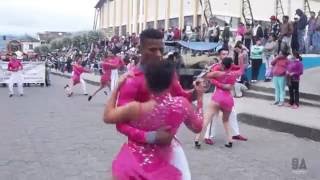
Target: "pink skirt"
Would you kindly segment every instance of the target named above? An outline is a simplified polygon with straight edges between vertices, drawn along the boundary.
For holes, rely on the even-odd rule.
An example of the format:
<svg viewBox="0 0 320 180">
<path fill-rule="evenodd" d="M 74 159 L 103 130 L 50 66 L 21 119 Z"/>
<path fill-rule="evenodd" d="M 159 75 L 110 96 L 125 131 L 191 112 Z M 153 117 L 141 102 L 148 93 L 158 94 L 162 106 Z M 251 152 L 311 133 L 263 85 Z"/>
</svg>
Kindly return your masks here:
<svg viewBox="0 0 320 180">
<path fill-rule="evenodd" d="M 111 80 L 109 76 L 105 74 L 104 73 L 101 77 L 100 82 L 100 84 L 104 86 L 108 84 L 109 81 L 109 84 Z"/>
<path fill-rule="evenodd" d="M 153 163 L 149 165 L 145 165 L 139 161 L 137 156 L 135 156 L 133 151 L 132 151 L 126 142 L 122 147 L 120 151 L 114 160 L 112 164 L 112 172 L 113 176 L 117 178 L 117 180 L 130 180 L 134 179 L 153 180 L 182 180 L 182 174 L 177 168 L 170 164 L 170 162 L 164 161 L 160 163 Z"/>
<path fill-rule="evenodd" d="M 231 112 L 234 105 L 234 102 L 232 94 L 228 91 L 222 90 L 218 88 L 216 88 L 212 95 L 212 101 L 213 101 L 218 104 L 223 111 L 227 111 Z"/>
</svg>

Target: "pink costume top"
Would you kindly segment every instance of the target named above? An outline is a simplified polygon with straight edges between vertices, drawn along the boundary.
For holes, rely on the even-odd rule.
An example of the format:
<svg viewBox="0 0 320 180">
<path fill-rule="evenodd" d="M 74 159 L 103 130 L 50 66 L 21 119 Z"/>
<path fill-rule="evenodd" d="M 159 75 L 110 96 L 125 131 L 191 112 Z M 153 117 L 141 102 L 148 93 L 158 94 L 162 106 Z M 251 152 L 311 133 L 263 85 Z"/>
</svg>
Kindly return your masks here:
<svg viewBox="0 0 320 180">
<path fill-rule="evenodd" d="M 111 81 L 111 70 L 114 69 L 118 68 L 120 63 L 116 60 L 108 59 L 110 60 L 105 60 L 101 65 L 103 71 L 103 75 L 101 76 L 100 83 L 103 85 L 108 84 L 106 83 Z"/>
<path fill-rule="evenodd" d="M 73 73 L 72 75 L 73 85 L 75 85 L 79 83 L 80 83 L 80 77 L 83 72 L 88 72 L 85 68 L 78 64 L 74 64 L 73 67 Z"/>
<path fill-rule="evenodd" d="M 117 70 L 118 69 L 124 66 L 125 64 L 123 60 L 119 57 L 117 56 L 115 56 L 111 58 L 108 62 L 116 66 Z"/>
<path fill-rule="evenodd" d="M 245 26 L 239 26 L 236 33 L 237 36 L 242 36 L 243 37 L 245 33 L 246 29 Z"/>
<path fill-rule="evenodd" d="M 175 143 L 167 146 L 152 144 L 147 144 L 139 141 L 139 139 L 129 139 L 128 142 L 123 145 L 122 148 L 113 162 L 113 173 L 118 179 L 125 180 L 135 179 L 156 180 L 178 180 L 182 178 L 182 174 L 171 162 L 172 151 Z M 200 132 L 202 128 L 202 117 L 194 111 L 191 104 L 183 97 L 173 97 L 168 93 L 161 96 L 154 97 L 156 104 L 152 111 L 141 115 L 138 120 L 130 121 L 128 124 L 133 127 L 144 131 L 155 131 L 162 127 L 169 127 L 169 133 L 176 134 L 178 129 L 183 122 L 188 126 L 198 132 Z"/>
<path fill-rule="evenodd" d="M 243 66 L 238 66 L 234 65 L 222 75 L 218 77 L 211 80 L 212 84 L 216 85 L 215 91 L 213 92 L 212 96 L 212 100 L 219 105 L 222 110 L 228 111 L 230 112 L 234 106 L 234 102 L 232 94 L 231 94 L 230 90 L 225 90 L 222 88 L 222 84 L 229 84 L 234 85 L 238 77 L 243 74 Z M 213 66 L 212 71 L 220 71 L 221 69 L 221 64 L 216 64 L 218 65 Z"/>
<path fill-rule="evenodd" d="M 20 61 L 16 59 L 11 59 L 9 63 L 8 64 L 8 71 L 15 72 L 17 72 L 21 69 L 19 68 L 23 69 L 23 67 Z"/>
</svg>

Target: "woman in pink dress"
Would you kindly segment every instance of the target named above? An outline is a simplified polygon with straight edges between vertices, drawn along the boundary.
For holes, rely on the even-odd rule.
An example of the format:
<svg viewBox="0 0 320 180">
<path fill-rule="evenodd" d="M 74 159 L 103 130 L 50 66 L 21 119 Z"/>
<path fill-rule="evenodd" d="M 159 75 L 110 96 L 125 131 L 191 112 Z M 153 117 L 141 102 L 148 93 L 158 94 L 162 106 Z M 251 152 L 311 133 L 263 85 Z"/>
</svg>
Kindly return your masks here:
<svg viewBox="0 0 320 180">
<path fill-rule="evenodd" d="M 109 57 L 106 57 L 101 64 L 100 64 L 102 68 L 103 74 L 101 77 L 100 82 L 100 86 L 93 94 L 88 97 L 88 101 L 92 101 L 91 100 L 97 93 L 103 89 L 108 86 L 108 89 L 110 89 L 111 81 L 111 71 L 120 67 L 120 63 L 117 61 L 113 60 Z M 107 96 L 109 90 L 108 91 L 104 91 Z"/>
<path fill-rule="evenodd" d="M 114 160 L 112 165 L 113 179 L 118 180 L 129 180 L 133 179 L 158 180 L 162 179 L 171 180 L 191 179 L 183 177 L 184 168 L 176 164 L 174 158 L 181 147 L 177 141 L 172 141 L 171 145 L 162 145 L 141 143 L 144 137 L 140 137 L 138 131 L 143 131 L 154 132 L 159 129 L 164 128 L 172 134 L 176 134 L 181 124 L 184 123 L 189 129 L 195 133 L 200 133 L 202 126 L 202 116 L 194 110 L 188 100 L 182 97 L 172 97 L 169 92 L 169 88 L 172 82 L 174 75 L 174 65 L 166 61 L 162 61 L 152 68 L 148 67 L 145 71 L 145 75 L 149 90 L 152 92 L 152 97 L 149 101 L 142 103 L 134 101 L 120 107 L 116 107 L 117 88 L 113 92 L 105 108 L 104 119 L 105 123 L 119 123 L 125 119 L 130 124 L 133 136 L 128 139 L 128 142 L 124 143 L 120 151 Z M 154 139 L 153 133 L 149 133 L 148 139 Z M 121 79 L 118 84 L 121 86 L 123 80 Z"/>
<path fill-rule="evenodd" d="M 86 90 L 86 84 L 82 77 L 81 76 L 84 72 L 88 73 L 91 72 L 91 71 L 87 69 L 82 66 L 81 65 L 82 57 L 81 55 L 77 57 L 76 58 L 75 64 L 72 65 L 73 69 L 70 83 L 65 86 L 64 89 L 66 90 L 68 97 L 71 97 L 73 94 L 72 88 L 76 85 L 80 83 L 81 83 L 83 92 L 83 94 L 87 96 L 88 94 Z"/>
<path fill-rule="evenodd" d="M 212 119 L 214 115 L 218 113 L 221 110 L 223 114 L 222 118 L 224 127 L 226 133 L 227 141 L 226 147 L 231 148 L 232 146 L 232 138 L 230 134 L 229 124 L 228 120 L 233 107 L 234 103 L 233 97 L 230 90 L 225 90 L 221 88 L 216 87 L 212 95 L 211 101 L 209 103 L 205 113 L 204 120 L 203 129 L 206 129 L 209 123 Z M 211 81 L 218 81 L 219 83 L 226 84 L 234 85 L 238 77 L 242 75 L 243 71 L 243 56 L 240 56 L 239 59 L 240 69 L 234 71 L 232 67 L 233 60 L 229 57 L 223 59 L 222 61 L 221 70 L 208 73 L 205 77 L 211 79 Z M 196 143 L 196 147 L 200 148 L 199 139 L 203 137 L 203 132 L 196 136 L 195 143 Z"/>
</svg>

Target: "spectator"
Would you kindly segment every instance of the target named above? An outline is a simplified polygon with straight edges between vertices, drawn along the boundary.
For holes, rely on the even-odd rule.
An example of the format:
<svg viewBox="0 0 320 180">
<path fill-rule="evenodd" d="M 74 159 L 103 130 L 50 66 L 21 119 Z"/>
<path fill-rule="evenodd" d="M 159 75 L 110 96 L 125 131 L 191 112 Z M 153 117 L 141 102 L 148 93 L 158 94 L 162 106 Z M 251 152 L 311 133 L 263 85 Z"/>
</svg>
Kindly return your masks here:
<svg viewBox="0 0 320 180">
<path fill-rule="evenodd" d="M 290 61 L 287 70 L 287 86 L 288 84 L 290 98 L 289 103 L 289 107 L 293 107 L 291 108 L 296 109 L 299 107 L 299 87 L 300 77 L 303 73 L 303 64 L 301 63 L 302 59 L 298 52 L 293 52 L 293 56 Z"/>
<path fill-rule="evenodd" d="M 281 54 L 272 61 L 271 63 L 273 67 L 272 72 L 273 76 L 273 80 L 275 91 L 275 100 L 274 105 L 282 106 L 284 105 L 285 91 L 285 80 L 287 68 L 289 62 L 287 58 L 287 57 L 289 54 L 289 47 L 285 46 L 282 50 L 281 48 Z"/>
<path fill-rule="evenodd" d="M 209 33 L 209 42 L 219 42 L 220 32 L 220 28 L 217 23 L 218 22 L 213 22 L 212 26 L 208 29 Z"/>
<path fill-rule="evenodd" d="M 254 22 L 253 35 L 253 44 L 255 44 L 257 40 L 258 40 L 262 41 L 264 36 L 263 31 L 261 24 L 261 21 L 256 21 Z"/>
<path fill-rule="evenodd" d="M 291 48 L 293 52 L 295 51 L 299 51 L 299 47 L 298 34 L 298 23 L 299 17 L 297 16 L 294 17 L 293 28 L 293 32 L 291 42 Z"/>
<path fill-rule="evenodd" d="M 280 30 L 280 23 L 278 19 L 277 20 L 276 16 L 272 16 L 270 17 L 271 23 L 271 32 L 270 30 L 271 35 L 275 35 L 277 37 L 279 36 Z"/>
<path fill-rule="evenodd" d="M 224 48 L 228 48 L 228 46 L 231 34 L 230 28 L 228 24 L 229 23 L 225 23 L 224 29 L 222 33 L 223 47 Z"/>
<path fill-rule="evenodd" d="M 260 69 L 260 68 L 262 64 L 262 57 L 264 46 L 261 45 L 261 41 L 259 39 L 256 43 L 256 45 L 253 45 L 251 50 L 251 54 L 250 59 L 251 57 L 252 73 L 252 78 L 251 82 L 253 83 L 257 82 Z"/>
<path fill-rule="evenodd" d="M 263 56 L 263 60 L 265 63 L 266 70 L 265 75 L 265 82 L 267 82 L 271 81 L 272 77 L 271 70 L 272 72 L 271 63 L 271 62 L 274 58 L 276 54 L 277 46 L 277 37 L 274 35 L 270 36 L 264 47 Z"/>
<path fill-rule="evenodd" d="M 270 33 L 271 35 L 270 26 L 268 25 L 264 28 L 263 32 L 264 36 L 264 42 L 267 42 L 269 38 Z"/>
<path fill-rule="evenodd" d="M 316 16 L 315 12 L 310 12 L 310 17 L 308 21 L 308 29 L 307 34 L 306 47 L 306 51 L 309 52 L 309 49 L 310 51 L 313 44 L 312 39 L 314 32 L 315 34 L 316 24 L 316 19 L 315 14 Z"/>
<path fill-rule="evenodd" d="M 318 53 L 319 55 L 320 51 L 320 27 L 319 25 L 316 29 L 316 30 L 313 36 L 312 40 L 314 43 L 313 42 L 313 47 L 312 49 L 314 53 Z"/>
<path fill-rule="evenodd" d="M 244 40 L 244 35 L 246 31 L 246 29 L 243 23 L 241 21 L 238 26 L 238 28 L 236 32 L 236 41 L 240 41 L 243 42 Z"/>
<path fill-rule="evenodd" d="M 316 19 L 316 30 L 319 26 L 320 28 L 320 12 L 319 10 L 318 15 Z"/>
<path fill-rule="evenodd" d="M 298 28 L 298 35 L 299 47 L 299 51 L 300 53 L 304 53 L 305 51 L 305 44 L 304 39 L 306 28 L 308 21 L 307 17 L 301 9 L 297 9 L 296 12 L 296 13 L 299 17 L 298 26 L 297 24 Z"/>
<path fill-rule="evenodd" d="M 283 16 L 283 22 L 280 26 L 279 44 L 279 46 L 278 52 L 280 52 L 280 48 L 281 50 L 284 46 L 288 47 L 291 47 L 291 41 L 293 30 L 292 22 L 291 24 L 289 21 L 289 17 L 287 16 Z M 289 51 L 290 53 L 290 50 Z"/>
<path fill-rule="evenodd" d="M 250 25 L 248 23 L 246 26 L 246 30 L 244 36 L 244 44 L 247 49 L 249 49 L 249 54 L 252 54 L 250 53 L 251 47 L 251 46 L 253 35 L 252 29 Z"/>
<path fill-rule="evenodd" d="M 179 29 L 177 28 L 179 27 L 176 27 L 173 32 L 174 35 L 173 38 L 174 41 L 177 41 L 181 39 L 181 33 Z"/>
</svg>

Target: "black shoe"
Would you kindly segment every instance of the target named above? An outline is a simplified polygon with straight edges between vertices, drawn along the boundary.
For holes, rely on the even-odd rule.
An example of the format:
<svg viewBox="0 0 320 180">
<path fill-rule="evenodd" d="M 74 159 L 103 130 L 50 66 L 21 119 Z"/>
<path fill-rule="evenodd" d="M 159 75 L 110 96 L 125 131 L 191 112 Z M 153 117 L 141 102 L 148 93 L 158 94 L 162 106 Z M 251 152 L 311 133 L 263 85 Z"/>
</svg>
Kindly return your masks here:
<svg viewBox="0 0 320 180">
<path fill-rule="evenodd" d="M 108 92 L 106 91 L 104 91 L 104 93 L 107 97 L 108 96 Z"/>
<path fill-rule="evenodd" d="M 10 98 L 14 96 L 12 95 L 11 93 L 9 96 Z"/>
<path fill-rule="evenodd" d="M 23 95 L 24 94 L 20 94 L 21 98 Z"/>
<path fill-rule="evenodd" d="M 195 147 L 196 149 L 200 149 L 201 147 L 201 143 L 200 145 L 199 141 L 195 141 L 194 144 L 195 142 Z"/>
<path fill-rule="evenodd" d="M 91 101 L 92 97 L 93 96 L 89 96 L 88 99 L 88 101 Z"/>
<path fill-rule="evenodd" d="M 69 87 L 69 85 L 67 85 L 63 88 L 65 89 Z"/>
<path fill-rule="evenodd" d="M 225 147 L 230 148 L 232 148 L 233 143 L 231 142 L 227 142 L 229 143 L 225 144 Z"/>
<path fill-rule="evenodd" d="M 83 95 L 88 96 L 88 93 L 86 93 Z"/>
</svg>

